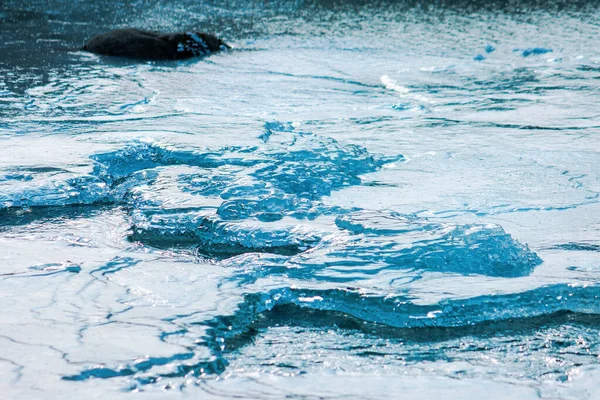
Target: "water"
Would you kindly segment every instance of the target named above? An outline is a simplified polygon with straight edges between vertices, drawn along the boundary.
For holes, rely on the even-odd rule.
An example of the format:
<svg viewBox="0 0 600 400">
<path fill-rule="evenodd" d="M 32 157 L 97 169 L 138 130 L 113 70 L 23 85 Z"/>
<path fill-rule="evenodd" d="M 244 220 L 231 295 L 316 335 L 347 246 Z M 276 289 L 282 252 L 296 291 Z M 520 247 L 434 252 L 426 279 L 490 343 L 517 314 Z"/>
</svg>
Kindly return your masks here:
<svg viewBox="0 0 600 400">
<path fill-rule="evenodd" d="M 272 2 L 83 2 L 7 0 L 0 11 L 0 300 L 0 389 L 6 398 L 130 398 L 137 391 L 145 398 L 396 398 L 502 398 L 597 399 L 600 349 L 600 54 L 597 49 L 600 15 L 594 2 L 458 4 L 278 1 Z M 88 37 L 121 25 L 168 31 L 196 28 L 221 34 L 236 49 L 201 60 L 150 63 L 93 56 L 76 50 Z"/>
</svg>

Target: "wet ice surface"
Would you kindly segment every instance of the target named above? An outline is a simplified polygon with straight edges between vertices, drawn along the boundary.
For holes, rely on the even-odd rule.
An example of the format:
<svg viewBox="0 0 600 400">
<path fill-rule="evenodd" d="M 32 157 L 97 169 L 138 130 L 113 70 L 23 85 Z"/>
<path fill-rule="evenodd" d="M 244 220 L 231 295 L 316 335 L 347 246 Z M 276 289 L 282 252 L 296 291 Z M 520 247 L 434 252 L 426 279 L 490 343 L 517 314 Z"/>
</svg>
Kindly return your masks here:
<svg viewBox="0 0 600 400">
<path fill-rule="evenodd" d="M 144 6 L 116 3 L 10 2 L 0 14 L 0 261 L 0 389 L 12 398 L 107 398 L 152 397 L 253 398 L 389 398 L 390 394 L 425 399 L 456 393 L 456 398 L 593 398 L 598 389 L 600 342 L 600 152 L 600 68 L 598 10 L 583 4 L 540 8 L 537 4 L 500 8 L 414 8 L 410 4 L 342 5 L 297 2 L 225 4 L 145 2 Z M 167 30 L 197 27 L 217 32 L 234 45 L 235 51 L 186 62 L 142 63 L 94 56 L 73 50 L 92 34 L 121 25 Z"/>
</svg>

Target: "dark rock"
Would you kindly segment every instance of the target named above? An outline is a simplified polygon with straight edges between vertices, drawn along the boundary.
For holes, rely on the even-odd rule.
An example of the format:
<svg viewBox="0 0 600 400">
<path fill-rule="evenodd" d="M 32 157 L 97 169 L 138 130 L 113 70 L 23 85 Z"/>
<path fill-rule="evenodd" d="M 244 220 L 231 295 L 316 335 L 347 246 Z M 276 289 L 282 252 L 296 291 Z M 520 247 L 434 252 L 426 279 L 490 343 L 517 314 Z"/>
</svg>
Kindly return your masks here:
<svg viewBox="0 0 600 400">
<path fill-rule="evenodd" d="M 220 39 L 213 35 L 205 33 L 193 32 L 163 34 L 130 28 L 115 30 L 95 36 L 84 45 L 83 50 L 98 54 L 150 60 L 177 60 L 208 55 L 213 52 L 231 48 Z"/>
</svg>

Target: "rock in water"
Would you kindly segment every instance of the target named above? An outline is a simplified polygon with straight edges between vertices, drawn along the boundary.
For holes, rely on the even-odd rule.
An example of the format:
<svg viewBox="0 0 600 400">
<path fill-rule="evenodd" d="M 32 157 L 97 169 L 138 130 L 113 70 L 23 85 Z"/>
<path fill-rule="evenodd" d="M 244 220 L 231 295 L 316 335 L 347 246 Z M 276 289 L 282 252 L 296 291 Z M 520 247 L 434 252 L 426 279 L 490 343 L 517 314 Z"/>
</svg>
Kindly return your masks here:
<svg viewBox="0 0 600 400">
<path fill-rule="evenodd" d="M 124 28 L 115 30 L 95 36 L 84 45 L 83 50 L 98 54 L 149 60 L 179 60 L 194 57 L 205 56 L 211 53 L 230 48 L 227 44 L 212 34 L 195 32 L 175 33 L 162 34 L 153 32 L 149 32 L 131 28 Z"/>
</svg>

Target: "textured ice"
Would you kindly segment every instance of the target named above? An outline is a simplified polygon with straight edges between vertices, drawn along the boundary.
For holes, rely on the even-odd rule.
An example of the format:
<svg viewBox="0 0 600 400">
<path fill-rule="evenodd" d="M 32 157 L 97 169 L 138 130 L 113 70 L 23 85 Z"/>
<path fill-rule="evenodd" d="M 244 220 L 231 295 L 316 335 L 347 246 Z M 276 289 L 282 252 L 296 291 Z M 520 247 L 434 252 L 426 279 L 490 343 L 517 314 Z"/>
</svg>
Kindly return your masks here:
<svg viewBox="0 0 600 400">
<path fill-rule="evenodd" d="M 348 258 L 356 262 L 362 259 L 365 265 L 375 262 L 381 262 L 389 268 L 428 269 L 446 272 L 453 272 L 463 274 L 480 274 L 494 276 L 516 277 L 530 274 L 542 261 L 538 256 L 524 245 L 516 241 L 499 226 L 489 225 L 469 225 L 433 224 L 425 221 L 399 216 L 394 214 L 366 213 L 358 213 L 341 216 L 335 221 L 338 227 L 363 235 L 350 239 L 339 248 L 334 247 L 328 251 L 328 256 L 335 258 Z"/>
<path fill-rule="evenodd" d="M 532 55 L 539 55 L 548 53 L 554 51 L 551 49 L 539 47 L 536 47 L 532 48 L 522 49 L 522 56 L 524 57 L 528 57 Z"/>
<path fill-rule="evenodd" d="M 104 181 L 94 176 L 89 175 L 77 176 L 67 172 L 41 177 L 38 173 L 35 180 L 30 174 L 18 179 L 14 179 L 15 175 L 7 175 L 11 180 L 17 180 L 25 182 L 25 184 L 8 186 L 7 182 L 0 182 L 1 187 L 0 198 L 0 209 L 37 207 L 42 206 L 60 206 L 76 204 L 81 205 L 99 203 L 108 201 L 109 195 L 109 187 Z"/>
<path fill-rule="evenodd" d="M 69 380 L 104 379 L 145 373 L 137 382 L 143 384 L 155 383 L 164 378 L 203 376 L 207 374 L 221 374 L 229 364 L 230 354 L 251 343 L 258 334 L 257 329 L 272 329 L 290 326 L 314 326 L 323 325 L 330 330 L 361 333 L 387 338 L 387 347 L 401 340 L 424 342 L 451 341 L 455 337 L 484 335 L 492 338 L 506 329 L 530 331 L 532 323 L 545 327 L 552 323 L 548 320 L 540 319 L 541 316 L 556 316 L 556 320 L 590 323 L 585 321 L 585 315 L 598 313 L 597 301 L 600 293 L 597 286 L 572 287 L 565 285 L 555 285 L 525 292 L 497 296 L 484 296 L 461 300 L 452 300 L 429 304 L 417 304 L 410 299 L 402 296 L 385 296 L 374 293 L 362 293 L 351 290 L 315 290 L 296 288 L 277 289 L 270 292 L 247 295 L 234 314 L 215 318 L 204 322 L 208 328 L 202 343 L 210 348 L 212 355 L 202 362 L 185 363 L 193 357 L 193 353 L 179 354 L 169 358 L 144 358 L 129 365 L 116 368 L 98 367 L 87 369 L 78 374 L 64 377 Z M 169 372 L 159 372 L 161 365 L 172 364 Z M 413 358 L 417 359 L 425 355 L 413 354 Z"/>
<path fill-rule="evenodd" d="M 317 243 L 320 238 L 318 234 L 295 224 L 287 226 L 277 226 L 271 227 L 262 223 L 247 223 L 223 221 L 210 215 L 206 216 L 193 213 L 171 215 L 167 214 L 153 215 L 149 218 L 139 221 L 135 218 L 131 240 L 161 247 L 191 246 L 200 253 L 215 256 L 249 252 L 295 253 L 305 250 Z"/>
</svg>

